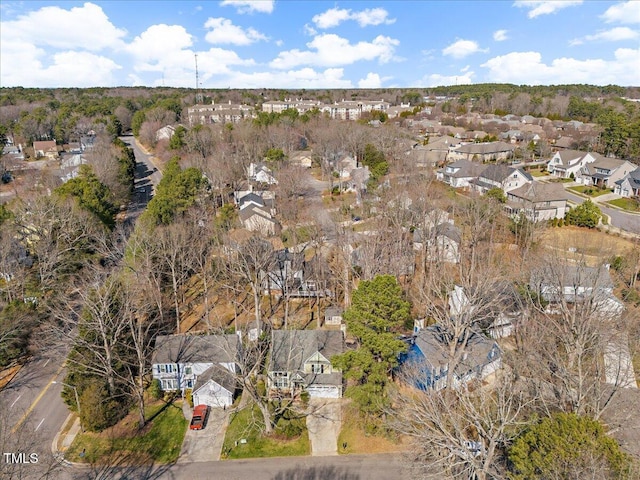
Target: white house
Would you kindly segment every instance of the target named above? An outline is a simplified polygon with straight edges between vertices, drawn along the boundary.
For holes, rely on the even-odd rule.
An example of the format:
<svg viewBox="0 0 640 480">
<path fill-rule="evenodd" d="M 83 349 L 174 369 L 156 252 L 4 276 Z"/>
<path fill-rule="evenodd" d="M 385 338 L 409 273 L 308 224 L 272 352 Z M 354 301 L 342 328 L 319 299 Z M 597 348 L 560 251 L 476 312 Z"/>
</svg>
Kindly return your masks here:
<svg viewBox="0 0 640 480">
<path fill-rule="evenodd" d="M 626 160 L 622 160 L 618 159 L 601 157 L 595 161 L 584 166 L 576 180 L 585 185 L 594 185 L 601 188 L 614 188 L 616 182 L 623 179 L 630 173 L 639 167 Z"/>
<path fill-rule="evenodd" d="M 202 399 L 207 398 L 210 406 L 216 406 L 226 405 L 228 401 L 229 383 L 219 369 L 225 369 L 229 375 L 236 373 L 238 353 L 240 345 L 237 335 L 179 335 L 157 336 L 155 346 L 152 358 L 152 374 L 154 379 L 159 380 L 162 391 L 180 391 L 184 394 L 187 389 L 197 389 Z M 208 385 L 208 390 L 202 390 L 204 385 Z M 216 391 L 221 394 L 216 397 Z"/>
<path fill-rule="evenodd" d="M 266 165 L 262 164 L 250 163 L 247 173 L 249 180 L 270 185 L 277 184 L 277 180 L 273 177 L 272 172 Z"/>
<path fill-rule="evenodd" d="M 629 173 L 623 178 L 615 182 L 614 193 L 615 193 L 623 197 L 629 197 L 640 196 L 640 167 Z"/>
<path fill-rule="evenodd" d="M 494 188 L 498 188 L 502 190 L 506 193 L 512 190 L 517 189 L 529 183 L 533 182 L 533 178 L 527 173 L 520 169 L 511 167 L 504 164 L 490 164 L 484 169 L 477 178 L 470 181 L 470 185 L 472 185 L 474 189 L 483 194 Z"/>
<path fill-rule="evenodd" d="M 460 188 L 469 187 L 471 181 L 477 178 L 480 173 L 484 170 L 485 166 L 481 164 L 465 160 L 459 160 L 445 166 L 445 168 L 438 170 L 436 174 L 437 179 L 455 188 Z"/>
<path fill-rule="evenodd" d="M 552 175 L 563 178 L 569 178 L 573 175 L 574 178 L 578 177 L 582 169 L 589 163 L 595 162 L 597 159 L 604 158 L 601 155 L 594 152 L 585 152 L 574 150 L 563 150 L 556 152 L 547 164 L 547 171 L 551 173 Z"/>
</svg>

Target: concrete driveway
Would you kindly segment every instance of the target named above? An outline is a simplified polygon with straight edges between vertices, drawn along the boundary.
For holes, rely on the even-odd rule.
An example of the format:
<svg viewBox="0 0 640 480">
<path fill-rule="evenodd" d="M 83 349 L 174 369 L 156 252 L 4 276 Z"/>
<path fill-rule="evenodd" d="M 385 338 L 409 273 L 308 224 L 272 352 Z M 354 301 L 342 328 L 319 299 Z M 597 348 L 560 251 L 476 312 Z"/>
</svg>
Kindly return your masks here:
<svg viewBox="0 0 640 480">
<path fill-rule="evenodd" d="M 341 400 L 337 399 L 310 399 L 309 406 L 309 414 L 306 418 L 306 423 L 311 444 L 312 456 L 320 456 L 337 455 L 337 445 L 338 437 L 341 427 Z"/>
<path fill-rule="evenodd" d="M 221 408 L 211 408 L 205 429 L 199 430 L 192 430 L 188 429 L 185 435 L 178 463 L 218 461 L 220 458 L 225 434 L 229 419 L 229 411 Z"/>
</svg>

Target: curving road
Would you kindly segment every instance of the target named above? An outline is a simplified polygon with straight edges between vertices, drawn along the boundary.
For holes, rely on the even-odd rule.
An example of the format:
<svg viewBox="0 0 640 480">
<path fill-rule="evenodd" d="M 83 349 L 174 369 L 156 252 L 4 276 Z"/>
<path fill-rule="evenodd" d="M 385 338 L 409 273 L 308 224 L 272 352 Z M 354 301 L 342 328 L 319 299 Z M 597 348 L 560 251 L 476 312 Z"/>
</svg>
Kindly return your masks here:
<svg viewBox="0 0 640 480">
<path fill-rule="evenodd" d="M 640 234 L 640 215 L 625 212 L 612 208 L 608 207 L 603 204 L 596 201 L 596 203 L 602 212 L 611 218 L 611 225 L 626 231 L 638 234 Z M 567 195 L 569 200 L 574 203 L 579 204 L 583 203 L 586 199 L 569 191 L 570 190 L 564 189 Z"/>
</svg>

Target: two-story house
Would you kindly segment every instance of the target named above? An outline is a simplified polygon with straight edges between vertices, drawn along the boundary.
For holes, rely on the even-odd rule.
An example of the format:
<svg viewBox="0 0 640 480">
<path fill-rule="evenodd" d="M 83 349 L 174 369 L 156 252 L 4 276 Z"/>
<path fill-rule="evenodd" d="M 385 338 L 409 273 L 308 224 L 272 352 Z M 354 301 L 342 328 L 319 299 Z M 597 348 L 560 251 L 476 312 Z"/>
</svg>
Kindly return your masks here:
<svg viewBox="0 0 640 480">
<path fill-rule="evenodd" d="M 548 265 L 540 267 L 532 272 L 530 280 L 530 288 L 539 295 L 544 301 L 548 302 L 548 313 L 558 312 L 558 306 L 565 304 L 589 304 L 593 310 L 604 316 L 614 316 L 619 314 L 624 310 L 624 306 L 620 300 L 616 298 L 613 292 L 614 285 L 609 272 L 609 265 L 606 264 L 596 268 L 580 264 L 575 265 Z"/>
<path fill-rule="evenodd" d="M 476 179 L 471 180 L 469 183 L 475 190 L 483 194 L 494 188 L 499 188 L 506 193 L 512 190 L 516 189 L 534 181 L 531 175 L 520 169 L 511 167 L 504 164 L 493 164 L 486 166 Z"/>
<path fill-rule="evenodd" d="M 476 179 L 485 167 L 484 165 L 466 160 L 458 160 L 444 167 L 436 172 L 436 178 L 441 181 L 455 188 L 464 188 L 469 187 L 471 180 Z"/>
<path fill-rule="evenodd" d="M 566 213 L 569 209 L 567 201 L 568 197 L 562 185 L 555 183 L 551 183 L 531 182 L 516 189 L 511 190 L 507 192 L 507 203 L 505 208 L 510 215 L 517 216 L 521 214 L 531 221 L 535 222 L 557 218 L 564 218 Z"/>
<path fill-rule="evenodd" d="M 592 163 L 599 159 L 604 158 L 601 155 L 594 152 L 585 152 L 574 150 L 562 150 L 557 152 L 556 152 L 547 164 L 547 171 L 553 175 L 562 178 L 575 178 L 579 175 L 581 171 L 588 163 Z"/>
<path fill-rule="evenodd" d="M 155 346 L 152 358 L 152 374 L 154 379 L 159 380 L 162 391 L 181 391 L 183 395 L 186 389 L 202 388 L 206 383 L 209 391 L 207 395 L 211 406 L 231 405 L 235 391 L 231 392 L 226 388 L 230 385 L 229 375 L 236 374 L 238 354 L 241 347 L 238 336 L 233 334 L 225 335 L 179 335 L 156 336 Z M 200 395 L 205 396 L 204 390 Z"/>
<path fill-rule="evenodd" d="M 481 380 L 501 367 L 502 363 L 502 353 L 495 340 L 489 338 L 478 331 L 471 334 L 462 348 L 462 355 L 456 365 L 452 368 L 446 332 L 441 326 L 436 324 L 423 329 L 418 329 L 412 340 L 407 353 L 402 360 L 402 370 L 413 385 L 423 390 L 440 390 L 446 387 L 450 376 L 453 389 L 461 388 L 472 380 Z"/>
<path fill-rule="evenodd" d="M 593 185 L 602 188 L 614 188 L 616 182 L 622 179 L 638 167 L 629 161 L 612 158 L 599 157 L 595 162 L 586 164 L 582 169 L 579 176 L 576 180 L 585 185 Z"/>
<path fill-rule="evenodd" d="M 313 398 L 341 398 L 343 391 L 342 373 L 331 365 L 331 358 L 344 352 L 344 339 L 342 331 L 330 330 L 272 330 L 272 337 L 270 363 L 268 369 L 268 384 L 269 394 L 273 397 L 295 397 L 304 390 Z"/>
<path fill-rule="evenodd" d="M 34 156 L 37 158 L 45 157 L 54 160 L 58 158 L 59 154 L 57 146 L 55 140 L 50 140 L 46 141 L 33 141 Z"/>
<path fill-rule="evenodd" d="M 623 178 L 615 182 L 614 193 L 615 193 L 623 197 L 629 197 L 640 196 L 640 167 L 630 172 Z"/>
</svg>

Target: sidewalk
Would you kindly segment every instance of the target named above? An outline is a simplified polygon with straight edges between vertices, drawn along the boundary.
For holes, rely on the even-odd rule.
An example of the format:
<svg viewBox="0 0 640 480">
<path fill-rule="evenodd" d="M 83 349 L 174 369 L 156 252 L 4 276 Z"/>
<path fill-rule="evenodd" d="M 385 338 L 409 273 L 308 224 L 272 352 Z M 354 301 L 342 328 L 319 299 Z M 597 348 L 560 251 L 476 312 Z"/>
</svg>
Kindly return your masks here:
<svg viewBox="0 0 640 480">
<path fill-rule="evenodd" d="M 64 457 L 65 452 L 69 449 L 78 434 L 81 430 L 80 419 L 76 414 L 71 413 L 64 422 L 61 429 L 54 438 L 51 449 L 54 457 L 58 459 L 62 463 L 69 465 L 73 465 L 73 463 L 68 461 Z M 71 427 L 67 429 L 70 422 L 72 422 Z"/>
</svg>

